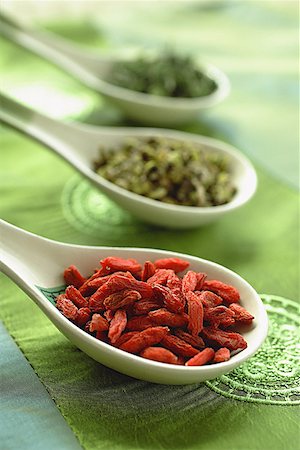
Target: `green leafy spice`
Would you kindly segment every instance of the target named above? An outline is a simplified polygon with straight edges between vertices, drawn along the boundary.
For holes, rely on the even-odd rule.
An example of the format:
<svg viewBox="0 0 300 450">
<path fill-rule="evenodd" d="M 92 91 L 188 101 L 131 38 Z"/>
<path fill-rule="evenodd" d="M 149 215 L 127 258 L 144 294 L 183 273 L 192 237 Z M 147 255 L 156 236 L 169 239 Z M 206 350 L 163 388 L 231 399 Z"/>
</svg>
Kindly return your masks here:
<svg viewBox="0 0 300 450">
<path fill-rule="evenodd" d="M 95 165 L 95 171 L 104 178 L 125 189 L 144 196 L 167 203 L 190 206 L 214 206 L 228 203 L 237 191 L 232 183 L 228 160 L 223 156 L 212 151 L 206 151 L 202 146 L 192 143 L 163 138 L 149 138 L 147 139 L 138 139 L 129 141 L 114 149 L 101 149 L 100 156 Z"/>
<path fill-rule="evenodd" d="M 109 80 L 113 84 L 129 89 L 140 92 L 161 96 L 188 98 L 202 97 L 210 94 L 216 90 L 217 86 L 215 82 L 200 70 L 198 66 L 194 63 L 191 57 L 178 55 L 172 52 L 167 52 L 159 56 L 151 58 L 143 56 L 133 61 L 116 63 Z"/>
</svg>

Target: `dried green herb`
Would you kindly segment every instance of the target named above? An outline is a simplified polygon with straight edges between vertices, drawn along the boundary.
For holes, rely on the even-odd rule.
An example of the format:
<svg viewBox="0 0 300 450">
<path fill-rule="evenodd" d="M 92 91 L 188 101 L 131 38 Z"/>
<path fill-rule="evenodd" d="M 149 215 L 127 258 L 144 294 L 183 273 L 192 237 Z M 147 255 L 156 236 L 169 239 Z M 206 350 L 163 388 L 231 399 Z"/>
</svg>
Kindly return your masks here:
<svg viewBox="0 0 300 450">
<path fill-rule="evenodd" d="M 202 97 L 210 94 L 217 89 L 216 83 L 198 68 L 190 56 L 183 56 L 170 52 L 166 52 L 160 56 L 150 58 L 143 56 L 133 61 L 118 63 L 115 64 L 109 80 L 113 84 L 129 89 L 140 92 L 161 96 L 188 98 Z"/>
<path fill-rule="evenodd" d="M 190 206 L 199 206 L 203 207 L 221 205 L 229 202 L 237 191 L 231 180 L 229 163 L 226 157 L 211 151 L 206 151 L 202 146 L 192 143 L 163 138 L 149 138 L 147 139 L 137 139 L 126 142 L 117 148 L 101 149 L 100 156 L 95 165 L 95 171 L 104 178 L 125 189 L 144 196 L 167 203 Z"/>
</svg>

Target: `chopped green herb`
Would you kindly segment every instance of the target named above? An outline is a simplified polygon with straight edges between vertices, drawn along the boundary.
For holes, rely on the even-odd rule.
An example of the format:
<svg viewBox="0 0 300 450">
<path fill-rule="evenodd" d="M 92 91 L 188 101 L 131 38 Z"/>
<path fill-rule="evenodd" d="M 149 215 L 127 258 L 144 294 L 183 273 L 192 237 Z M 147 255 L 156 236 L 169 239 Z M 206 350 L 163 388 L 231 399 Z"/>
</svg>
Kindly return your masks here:
<svg viewBox="0 0 300 450">
<path fill-rule="evenodd" d="M 161 96 L 189 98 L 203 97 L 210 94 L 217 89 L 216 83 L 204 73 L 200 69 L 193 61 L 191 57 L 178 55 L 172 52 L 167 52 L 159 56 L 151 58 L 142 56 L 133 61 L 116 63 L 109 79 L 110 83 L 132 90 L 149 94 Z"/>
<path fill-rule="evenodd" d="M 95 164 L 95 171 L 104 178 L 125 189 L 144 196 L 167 203 L 190 206 L 199 206 L 203 207 L 221 205 L 229 202 L 237 191 L 232 182 L 228 158 L 214 152 L 205 150 L 203 146 L 188 142 L 174 140 L 161 137 L 160 138 L 137 139 L 126 142 L 117 148 L 102 148 L 98 159 Z"/>
</svg>

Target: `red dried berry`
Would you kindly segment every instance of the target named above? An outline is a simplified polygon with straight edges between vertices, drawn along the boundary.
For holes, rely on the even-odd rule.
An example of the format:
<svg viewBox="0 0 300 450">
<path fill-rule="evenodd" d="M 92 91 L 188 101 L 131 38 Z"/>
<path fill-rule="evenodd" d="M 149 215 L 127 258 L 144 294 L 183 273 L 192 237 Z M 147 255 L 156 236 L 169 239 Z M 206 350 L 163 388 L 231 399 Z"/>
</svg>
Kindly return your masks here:
<svg viewBox="0 0 300 450">
<path fill-rule="evenodd" d="M 77 290 L 73 285 L 67 287 L 65 293 L 67 298 L 68 298 L 79 308 L 83 308 L 88 306 L 88 300 L 84 298 L 78 289 Z"/>
<path fill-rule="evenodd" d="M 138 333 L 137 335 L 133 336 L 119 347 L 121 349 L 127 351 L 131 353 L 139 353 L 145 348 L 159 343 L 168 332 L 169 331 L 168 327 L 161 327 L 157 326 L 159 327 L 154 327 L 148 328 Z"/>
<path fill-rule="evenodd" d="M 247 347 L 247 343 L 244 339 L 240 334 L 234 332 L 230 332 L 214 328 L 215 327 L 204 327 L 202 334 L 203 338 L 208 340 L 219 345 L 219 346 L 228 348 L 230 350 L 244 349 Z"/>
<path fill-rule="evenodd" d="M 198 277 L 196 272 L 189 270 L 184 276 L 182 282 L 182 290 L 184 295 L 186 295 L 188 291 L 193 291 L 196 289 L 198 282 Z"/>
<path fill-rule="evenodd" d="M 79 326 L 83 326 L 84 325 L 89 321 L 91 314 L 91 312 L 89 308 L 85 307 L 79 309 L 77 314 L 76 321 Z"/>
<path fill-rule="evenodd" d="M 105 275 L 110 274 L 117 271 L 128 271 L 133 274 L 137 273 L 141 271 L 142 267 L 135 259 L 124 259 L 119 257 L 115 257 L 111 256 L 112 257 L 107 257 L 100 262 L 102 266 L 103 269 L 102 274 Z"/>
<path fill-rule="evenodd" d="M 151 277 L 154 275 L 155 271 L 155 267 L 153 263 L 149 261 L 146 261 L 144 264 L 144 266 L 141 273 L 141 279 L 142 281 L 146 281 Z"/>
<path fill-rule="evenodd" d="M 201 291 L 203 292 L 196 291 L 195 293 L 201 301 L 204 307 L 206 308 L 218 306 L 222 304 L 223 302 L 222 298 L 212 292 L 208 291 Z"/>
<path fill-rule="evenodd" d="M 99 331 L 104 331 L 109 329 L 109 325 L 107 320 L 99 314 L 95 313 L 92 317 L 89 329 L 90 329 L 90 332 Z"/>
<path fill-rule="evenodd" d="M 205 273 L 199 273 L 201 272 L 197 273 L 197 284 L 195 290 L 202 290 L 203 286 L 204 283 L 207 276 L 207 274 Z"/>
<path fill-rule="evenodd" d="M 230 309 L 224 306 L 216 306 L 218 307 L 209 308 L 205 308 L 204 313 L 204 320 L 210 323 L 210 325 L 216 327 L 216 328 L 220 326 L 226 328 L 233 325 L 235 323 L 234 312 Z"/>
<path fill-rule="evenodd" d="M 170 335 L 172 334 L 168 334 L 162 339 L 161 343 L 162 345 L 176 354 L 185 357 L 190 357 L 195 355 L 200 352 L 199 351 L 183 340 L 176 336 Z"/>
<path fill-rule="evenodd" d="M 109 280 L 110 276 L 106 276 L 102 277 L 97 277 L 88 279 L 80 288 L 79 290 L 82 295 L 90 295 L 94 293 L 99 288 L 103 285 Z"/>
<path fill-rule="evenodd" d="M 86 280 L 81 274 L 77 268 L 76 266 L 72 265 L 65 269 L 64 274 L 64 278 L 67 285 L 72 285 L 76 287 L 77 288 L 79 288 Z"/>
<path fill-rule="evenodd" d="M 135 302 L 133 305 L 132 313 L 135 315 L 144 315 L 151 311 L 152 310 L 158 309 L 162 306 L 159 301 L 153 300 L 142 300 Z"/>
<path fill-rule="evenodd" d="M 78 309 L 70 299 L 66 298 L 66 296 L 62 294 L 58 296 L 56 300 L 56 304 L 57 308 L 61 311 L 64 316 L 69 319 L 75 321 L 77 317 L 77 315 Z"/>
<path fill-rule="evenodd" d="M 117 292 L 106 297 L 103 303 L 106 309 L 116 310 L 128 306 L 141 299 L 141 294 L 137 291 L 126 289 L 123 291 Z"/>
<path fill-rule="evenodd" d="M 186 342 L 192 346 L 196 348 L 200 348 L 201 349 L 205 347 L 205 344 L 203 340 L 200 336 L 193 336 L 190 334 L 178 328 L 179 329 L 174 330 L 175 335 Z"/>
<path fill-rule="evenodd" d="M 103 313 L 103 314 L 107 321 L 109 322 L 113 319 L 114 315 L 114 311 L 113 311 L 109 309 L 107 310 Z"/>
<path fill-rule="evenodd" d="M 187 359 L 182 356 L 178 355 L 177 358 L 177 365 L 185 365 L 186 360 Z"/>
<path fill-rule="evenodd" d="M 213 361 L 214 363 L 218 363 L 228 361 L 230 358 L 230 350 L 225 347 L 223 347 L 221 348 L 215 352 L 215 355 Z"/>
<path fill-rule="evenodd" d="M 247 310 L 240 305 L 236 303 L 233 303 L 229 305 L 230 310 L 234 313 L 234 317 L 236 322 L 247 325 L 251 324 L 254 318 Z"/>
<path fill-rule="evenodd" d="M 185 364 L 187 366 L 201 366 L 207 363 L 213 359 L 215 354 L 214 350 L 211 348 L 205 348 L 204 350 L 200 352 L 192 358 L 188 360 Z"/>
<path fill-rule="evenodd" d="M 193 291 L 188 291 L 186 295 L 187 302 L 188 308 L 188 314 L 189 318 L 188 327 L 188 331 L 194 336 L 198 336 L 198 334 L 202 331 L 203 327 L 203 307 L 202 302 L 198 299 L 197 295 L 192 292 Z"/>
<path fill-rule="evenodd" d="M 188 317 L 185 313 L 179 314 L 173 313 L 164 308 L 161 308 L 156 310 L 148 312 L 148 315 L 152 321 L 156 324 L 160 325 L 164 325 L 172 327 L 184 327 L 188 322 Z"/>
<path fill-rule="evenodd" d="M 112 320 L 111 321 L 109 326 L 108 337 L 111 343 L 115 343 L 119 338 L 124 330 L 125 330 L 127 322 L 127 316 L 125 311 L 123 310 L 117 310 Z"/>
<path fill-rule="evenodd" d="M 179 297 L 176 296 L 168 287 L 155 284 L 154 286 L 153 284 L 153 289 L 154 295 L 163 300 L 164 304 L 168 310 L 169 309 L 172 312 L 177 312 L 179 313 L 183 311 L 184 307 L 183 303 L 182 302 Z"/>
<path fill-rule="evenodd" d="M 166 285 L 167 281 L 169 276 L 174 273 L 174 271 L 167 269 L 156 269 L 156 270 L 153 276 L 150 277 L 147 281 L 148 284 L 152 286 L 156 284 L 163 285 L 163 286 Z"/>
<path fill-rule="evenodd" d="M 180 279 L 174 272 L 168 276 L 167 282 L 167 286 L 177 298 L 179 298 L 182 304 L 185 305 L 185 298 L 182 291 L 182 279 Z"/>
<path fill-rule="evenodd" d="M 146 316 L 142 316 L 134 317 L 130 318 L 127 323 L 127 329 L 133 331 L 140 331 L 153 326 L 154 324 L 153 322 L 148 315 L 144 315 Z"/>
<path fill-rule="evenodd" d="M 140 353 L 140 357 L 141 356 L 148 359 L 169 364 L 177 364 L 178 362 L 178 357 L 175 355 L 170 351 L 162 347 L 147 347 Z"/>
<path fill-rule="evenodd" d="M 132 337 L 138 334 L 140 332 L 138 331 L 129 331 L 129 332 L 122 334 L 116 341 L 113 345 L 116 347 L 121 347 L 119 346 L 126 342 Z"/>
<path fill-rule="evenodd" d="M 239 302 L 240 298 L 240 296 L 238 290 L 234 287 L 217 280 L 208 280 L 204 282 L 203 287 L 204 290 L 208 290 L 213 292 L 220 296 L 227 303 L 234 303 Z"/>
<path fill-rule="evenodd" d="M 174 258 L 169 258 L 159 259 L 154 262 L 155 267 L 159 269 L 170 269 L 175 271 L 173 272 L 179 272 L 183 271 L 189 267 L 190 263 L 179 258 L 173 257 Z"/>
</svg>

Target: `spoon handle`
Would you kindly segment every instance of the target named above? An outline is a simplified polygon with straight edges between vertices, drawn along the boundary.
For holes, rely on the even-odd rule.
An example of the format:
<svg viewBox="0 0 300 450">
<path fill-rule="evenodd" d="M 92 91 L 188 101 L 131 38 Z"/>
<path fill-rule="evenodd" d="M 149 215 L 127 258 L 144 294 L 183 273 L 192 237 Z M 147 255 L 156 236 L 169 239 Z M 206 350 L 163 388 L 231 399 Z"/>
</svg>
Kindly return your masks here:
<svg viewBox="0 0 300 450">
<path fill-rule="evenodd" d="M 43 239 L 33 235 L 30 233 L 0 219 L 1 252 L 0 259 L 0 271 L 8 276 L 20 286 L 23 288 L 24 280 L 23 276 L 28 270 L 28 262 L 34 256 L 37 241 L 40 241 L 38 245 L 43 245 Z"/>
<path fill-rule="evenodd" d="M 0 93 L 0 120 L 25 134 L 30 136 L 43 144 L 80 170 L 81 166 L 84 161 L 84 154 L 78 145 L 79 140 L 82 139 L 82 133 L 75 125 L 60 122 L 30 108 Z"/>
<path fill-rule="evenodd" d="M 41 57 L 53 63 L 72 75 L 84 84 L 93 89 L 99 89 L 101 85 L 100 79 L 95 75 L 85 68 L 88 64 L 88 57 L 86 60 L 79 51 L 73 49 L 71 45 L 67 43 L 62 39 L 57 38 L 49 33 L 36 32 L 27 28 L 23 25 L 0 13 L 0 34 L 9 40 L 15 43 Z"/>
</svg>

